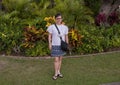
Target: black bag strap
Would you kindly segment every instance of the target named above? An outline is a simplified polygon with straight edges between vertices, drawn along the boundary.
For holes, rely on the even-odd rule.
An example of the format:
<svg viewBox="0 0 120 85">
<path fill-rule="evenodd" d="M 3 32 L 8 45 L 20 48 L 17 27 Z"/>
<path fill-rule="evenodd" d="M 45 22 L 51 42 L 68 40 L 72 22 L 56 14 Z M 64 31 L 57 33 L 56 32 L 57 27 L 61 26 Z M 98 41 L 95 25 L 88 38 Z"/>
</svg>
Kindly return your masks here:
<svg viewBox="0 0 120 85">
<path fill-rule="evenodd" d="M 60 32 L 56 24 L 54 24 L 59 34 L 60 34 Z M 62 37 L 60 36 L 61 41 L 62 39 Z"/>
</svg>

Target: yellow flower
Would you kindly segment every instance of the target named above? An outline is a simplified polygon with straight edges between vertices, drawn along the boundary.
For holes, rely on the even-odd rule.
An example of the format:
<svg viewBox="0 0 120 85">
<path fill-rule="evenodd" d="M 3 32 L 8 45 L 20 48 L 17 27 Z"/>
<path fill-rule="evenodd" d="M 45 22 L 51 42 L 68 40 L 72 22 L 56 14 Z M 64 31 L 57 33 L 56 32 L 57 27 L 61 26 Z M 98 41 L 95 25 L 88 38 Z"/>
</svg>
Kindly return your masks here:
<svg viewBox="0 0 120 85">
<path fill-rule="evenodd" d="M 46 27 L 50 26 L 52 24 L 48 22 L 46 25 Z"/>
<path fill-rule="evenodd" d="M 44 20 L 45 21 L 49 21 L 49 17 L 45 17 Z"/>
<path fill-rule="evenodd" d="M 55 16 L 53 16 L 53 21 L 55 21 Z"/>
<path fill-rule="evenodd" d="M 76 35 L 75 30 L 71 30 L 72 39 L 77 40 L 78 40 L 77 37 L 77 33 Z"/>
<path fill-rule="evenodd" d="M 44 21 L 51 23 L 55 22 L 55 17 L 54 16 L 52 17 L 46 17 L 45 16 Z"/>
</svg>

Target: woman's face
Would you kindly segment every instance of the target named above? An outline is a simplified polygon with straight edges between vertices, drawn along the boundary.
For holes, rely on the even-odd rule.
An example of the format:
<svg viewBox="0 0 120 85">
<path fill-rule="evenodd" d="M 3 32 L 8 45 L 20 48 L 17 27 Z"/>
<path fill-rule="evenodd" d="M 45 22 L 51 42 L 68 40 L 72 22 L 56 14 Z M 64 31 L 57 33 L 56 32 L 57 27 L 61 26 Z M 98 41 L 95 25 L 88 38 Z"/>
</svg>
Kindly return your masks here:
<svg viewBox="0 0 120 85">
<path fill-rule="evenodd" d="M 58 16 L 57 18 L 56 16 L 56 24 L 61 24 L 62 22 L 62 16 Z"/>
</svg>

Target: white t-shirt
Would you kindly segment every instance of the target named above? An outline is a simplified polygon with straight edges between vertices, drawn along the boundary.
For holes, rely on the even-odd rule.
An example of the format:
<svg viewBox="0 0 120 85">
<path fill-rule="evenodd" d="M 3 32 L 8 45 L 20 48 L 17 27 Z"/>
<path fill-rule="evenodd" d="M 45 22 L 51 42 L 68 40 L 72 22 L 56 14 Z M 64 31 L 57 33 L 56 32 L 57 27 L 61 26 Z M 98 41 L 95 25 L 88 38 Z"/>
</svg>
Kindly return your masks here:
<svg viewBox="0 0 120 85">
<path fill-rule="evenodd" d="M 68 33 L 68 27 L 66 25 L 60 24 L 62 25 L 57 25 L 58 28 L 60 32 L 60 34 L 58 33 L 57 29 L 54 24 L 52 25 L 50 25 L 47 30 L 51 35 L 52 33 L 52 45 L 58 45 L 58 47 L 61 43 L 59 42 L 61 42 L 60 37 L 61 36 L 64 41 L 65 41 L 65 35 L 69 34 Z"/>
</svg>

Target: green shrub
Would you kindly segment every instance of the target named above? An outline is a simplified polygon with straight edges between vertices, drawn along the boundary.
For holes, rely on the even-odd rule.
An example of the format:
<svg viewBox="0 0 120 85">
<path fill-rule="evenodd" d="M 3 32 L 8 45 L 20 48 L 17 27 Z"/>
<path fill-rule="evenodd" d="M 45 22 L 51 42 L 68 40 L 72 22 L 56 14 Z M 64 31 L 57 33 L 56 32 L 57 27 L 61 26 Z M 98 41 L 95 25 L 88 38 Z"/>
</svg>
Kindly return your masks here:
<svg viewBox="0 0 120 85">
<path fill-rule="evenodd" d="M 109 28 L 101 28 L 90 25 L 85 25 L 87 26 L 81 25 L 80 28 L 81 26 L 80 31 L 81 29 L 80 33 L 85 36 L 84 37 L 82 40 L 83 44 L 78 48 L 77 47 L 78 51 L 76 52 L 81 53 L 88 53 L 101 52 L 105 51 L 111 48 L 118 47 L 120 47 L 120 38 L 119 33 L 120 35 L 119 25 L 115 25 Z"/>
<path fill-rule="evenodd" d="M 13 13 L 8 14 L 4 14 L 4 15 L 0 17 L 0 23 L 1 21 L 0 25 L 0 29 L 1 27 L 0 32 L 0 42 L 1 40 L 0 44 L 1 46 L 0 51 L 4 51 L 8 54 L 11 54 L 12 52 L 19 53 L 20 51 L 20 46 L 19 46 L 21 41 L 22 35 L 21 25 L 18 23 L 20 23 L 20 19 L 16 17 L 14 17 L 12 16 L 16 13 L 11 12 Z"/>
<path fill-rule="evenodd" d="M 48 48 L 48 44 L 43 42 L 36 42 L 36 45 L 32 48 L 23 49 L 25 50 L 25 56 L 34 56 L 32 57 L 37 56 L 45 56 L 49 54 L 50 54 L 50 52 Z"/>
</svg>

